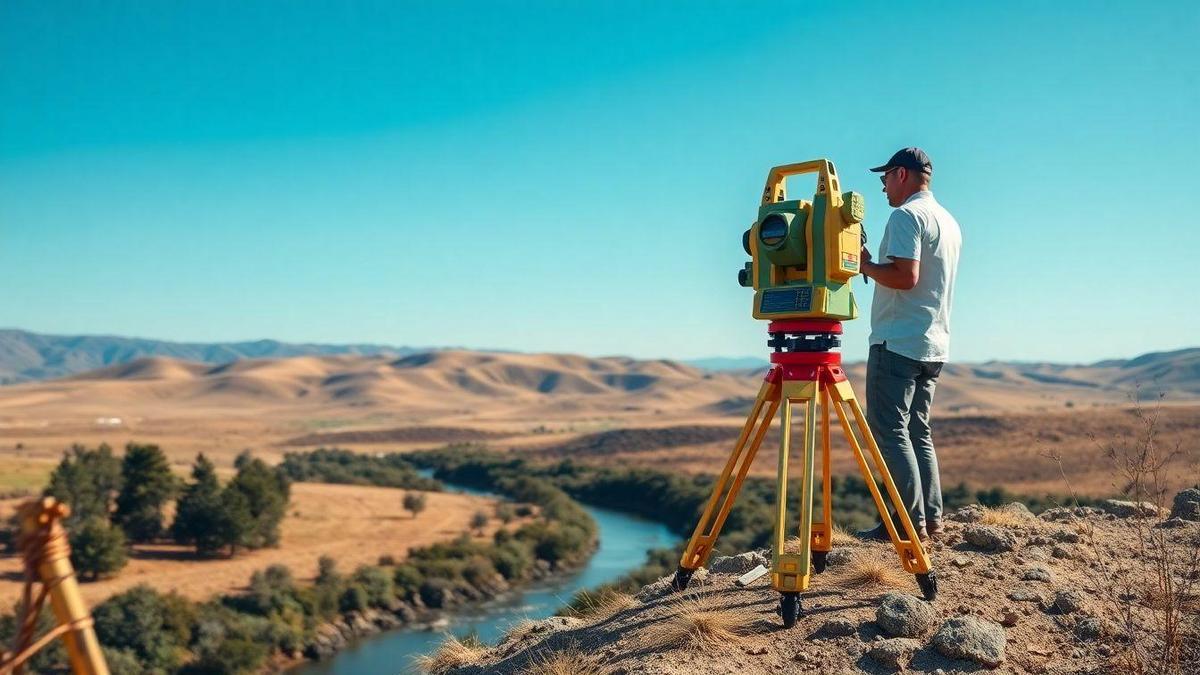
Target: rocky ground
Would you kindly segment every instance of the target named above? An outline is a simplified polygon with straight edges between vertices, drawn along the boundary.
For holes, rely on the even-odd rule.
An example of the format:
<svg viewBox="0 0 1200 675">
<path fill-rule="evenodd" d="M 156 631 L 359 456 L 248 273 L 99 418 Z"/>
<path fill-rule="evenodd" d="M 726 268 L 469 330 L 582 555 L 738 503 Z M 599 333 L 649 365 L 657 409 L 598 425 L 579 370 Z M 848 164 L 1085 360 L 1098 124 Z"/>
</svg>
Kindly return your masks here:
<svg viewBox="0 0 1200 675">
<path fill-rule="evenodd" d="M 763 551 L 712 560 L 707 575 L 699 571 L 685 594 L 670 594 L 668 578 L 648 586 L 635 597 L 601 604 L 592 614 L 516 625 L 498 645 L 470 650 L 470 659 L 433 661 L 432 671 L 464 674 L 573 673 L 580 675 L 698 675 L 702 673 L 876 673 L 907 672 L 1094 673 L 1133 672 L 1138 664 L 1160 663 L 1164 636 L 1176 619 L 1185 662 L 1177 668 L 1150 672 L 1200 673 L 1197 642 L 1200 638 L 1200 489 L 1181 492 L 1169 514 L 1148 504 L 1110 501 L 1101 508 L 1053 509 L 1035 517 L 1018 503 L 994 511 L 971 505 L 952 514 L 945 533 L 931 547 L 941 592 L 933 603 L 924 602 L 911 575 L 855 587 L 847 575 L 864 560 L 896 561 L 889 544 L 845 543 L 830 555 L 829 569 L 814 578 L 804 598 L 805 611 L 794 629 L 782 629 L 777 596 L 764 576 L 743 589 L 734 583 L 741 573 L 767 561 Z"/>
</svg>

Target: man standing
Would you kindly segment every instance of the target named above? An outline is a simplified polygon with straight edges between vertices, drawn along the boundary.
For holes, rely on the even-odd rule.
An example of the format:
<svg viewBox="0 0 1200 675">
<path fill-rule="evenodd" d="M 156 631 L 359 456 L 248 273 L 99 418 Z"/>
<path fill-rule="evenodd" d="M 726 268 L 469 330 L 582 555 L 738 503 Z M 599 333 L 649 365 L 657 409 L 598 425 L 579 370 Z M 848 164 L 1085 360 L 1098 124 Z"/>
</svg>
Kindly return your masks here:
<svg viewBox="0 0 1200 675">
<path fill-rule="evenodd" d="M 930 189 L 932 162 L 921 149 L 913 147 L 897 151 L 885 165 L 870 170 L 879 173 L 888 201 L 893 208 L 878 248 L 879 262 L 872 262 L 870 252 L 863 248 L 861 273 L 876 282 L 871 318 L 870 350 L 867 368 L 866 399 L 869 424 L 914 525 L 922 539 L 942 532 L 942 499 L 938 466 L 930 428 L 930 412 L 937 378 L 949 355 L 949 325 L 961 239 L 960 227 L 951 214 L 936 201 Z M 866 538 L 888 540 L 883 524 L 858 534 Z"/>
</svg>

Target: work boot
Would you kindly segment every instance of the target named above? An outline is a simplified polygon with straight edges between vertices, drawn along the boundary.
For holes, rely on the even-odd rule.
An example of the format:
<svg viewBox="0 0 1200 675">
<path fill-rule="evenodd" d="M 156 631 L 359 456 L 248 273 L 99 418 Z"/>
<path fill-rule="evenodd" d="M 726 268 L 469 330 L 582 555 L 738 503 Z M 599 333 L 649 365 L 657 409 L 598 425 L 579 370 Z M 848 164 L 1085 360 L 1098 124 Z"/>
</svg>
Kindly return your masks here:
<svg viewBox="0 0 1200 675">
<path fill-rule="evenodd" d="M 890 542 L 890 536 L 882 523 L 877 526 L 868 530 L 857 531 L 853 534 L 858 539 L 866 541 L 875 541 Z M 930 541 L 930 537 L 925 528 L 919 527 L 917 531 L 918 538 L 922 543 Z M 903 530 L 897 527 L 897 532 L 903 536 Z"/>
<path fill-rule="evenodd" d="M 929 537 L 935 539 L 941 536 L 945 531 L 944 524 L 940 521 L 931 521 L 926 527 Z"/>
<path fill-rule="evenodd" d="M 867 530 L 855 531 L 854 536 L 859 539 L 866 541 L 878 541 L 889 542 L 890 538 L 886 529 L 882 523 L 875 527 Z"/>
</svg>

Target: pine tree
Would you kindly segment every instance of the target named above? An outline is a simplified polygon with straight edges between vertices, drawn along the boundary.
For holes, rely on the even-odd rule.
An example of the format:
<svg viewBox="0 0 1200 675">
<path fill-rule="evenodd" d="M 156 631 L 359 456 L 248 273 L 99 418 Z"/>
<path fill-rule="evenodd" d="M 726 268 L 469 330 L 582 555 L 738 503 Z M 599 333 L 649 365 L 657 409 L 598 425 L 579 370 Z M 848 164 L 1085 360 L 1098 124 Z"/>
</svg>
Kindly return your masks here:
<svg viewBox="0 0 1200 675">
<path fill-rule="evenodd" d="M 172 536 L 179 543 L 194 545 L 198 555 L 211 555 L 229 546 L 231 552 L 241 539 L 245 523 L 249 517 L 244 501 L 240 501 L 235 497 L 231 500 L 221 488 L 213 463 L 201 453 L 197 456 L 192 473 L 192 481 L 187 486 L 177 503 L 175 520 L 172 526 Z"/>
<path fill-rule="evenodd" d="M 164 528 L 163 508 L 177 493 L 178 481 L 172 473 L 166 456 L 157 445 L 139 445 L 131 443 L 126 446 L 126 452 L 122 462 L 123 486 L 117 498 L 115 519 L 132 541 L 139 542 L 150 541 L 160 536 Z"/>
<path fill-rule="evenodd" d="M 290 492 L 290 484 L 287 478 L 281 471 L 270 468 L 261 460 L 250 457 L 246 452 L 237 460 L 238 473 L 226 489 L 242 496 L 249 514 L 248 525 L 244 529 L 240 543 L 249 548 L 259 548 L 278 545 L 280 535 L 280 525 L 286 513 Z M 236 498 L 230 495 L 230 508 L 237 508 Z"/>
<path fill-rule="evenodd" d="M 79 445 L 72 446 L 52 473 L 45 493 L 71 506 L 71 513 L 66 522 L 68 528 L 93 518 L 109 519 L 115 498 L 122 486 L 121 463 L 113 455 L 111 448 L 106 444 L 101 444 L 97 449 L 91 450 Z"/>
</svg>

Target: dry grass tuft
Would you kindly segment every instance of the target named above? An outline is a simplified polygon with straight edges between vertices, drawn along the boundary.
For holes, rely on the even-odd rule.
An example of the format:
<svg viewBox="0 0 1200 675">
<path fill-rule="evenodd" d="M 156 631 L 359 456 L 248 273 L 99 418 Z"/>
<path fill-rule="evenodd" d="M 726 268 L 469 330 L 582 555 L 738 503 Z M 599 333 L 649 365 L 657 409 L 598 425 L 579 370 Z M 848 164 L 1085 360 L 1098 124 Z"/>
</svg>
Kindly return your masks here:
<svg viewBox="0 0 1200 675">
<path fill-rule="evenodd" d="M 528 618 L 523 618 L 510 626 L 501 638 L 500 643 L 504 643 L 514 641 L 519 641 L 525 638 L 534 626 L 535 622 Z"/>
<path fill-rule="evenodd" d="M 831 572 L 829 583 L 835 586 L 849 590 L 866 590 L 905 587 L 911 583 L 911 578 L 899 567 L 899 560 L 882 560 L 878 558 L 866 556 L 857 556 Z"/>
<path fill-rule="evenodd" d="M 416 658 L 416 666 L 423 672 L 433 675 L 437 675 L 458 667 L 471 664 L 477 661 L 486 653 L 487 649 L 477 638 L 469 637 L 460 640 L 453 636 L 448 636 L 432 655 L 421 655 Z"/>
<path fill-rule="evenodd" d="M 565 650 L 544 655 L 535 659 L 522 671 L 522 675 L 606 675 L 610 670 L 600 664 L 598 657 L 582 653 L 578 648 L 572 647 Z"/>
<path fill-rule="evenodd" d="M 856 537 L 850 532 L 835 523 L 832 529 L 831 540 L 832 545 L 836 547 L 841 546 L 856 546 L 865 543 Z"/>
<path fill-rule="evenodd" d="M 637 599 L 628 594 L 610 589 L 602 589 L 595 593 L 584 591 L 576 596 L 569 611 L 570 616 L 582 618 L 599 619 L 606 618 L 624 610 L 631 608 L 640 604 Z"/>
<path fill-rule="evenodd" d="M 1042 525 L 1040 520 L 1023 511 L 1006 507 L 984 507 L 983 514 L 980 522 L 983 524 L 1004 527 L 1025 527 Z"/>
<path fill-rule="evenodd" d="M 677 601 L 671 616 L 650 625 L 643 633 L 640 639 L 642 647 L 649 650 L 684 648 L 711 650 L 739 643 L 749 634 L 756 619 L 753 613 L 743 608 L 730 609 L 718 605 L 714 599 L 703 596 L 693 596 Z"/>
</svg>

